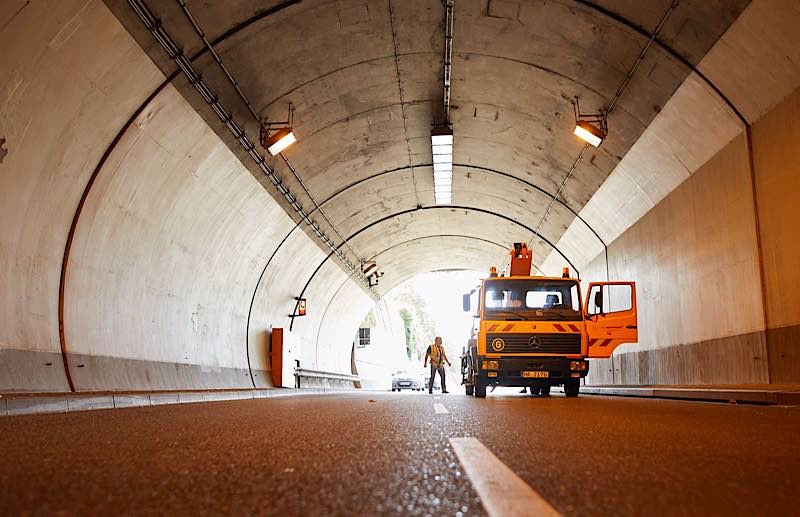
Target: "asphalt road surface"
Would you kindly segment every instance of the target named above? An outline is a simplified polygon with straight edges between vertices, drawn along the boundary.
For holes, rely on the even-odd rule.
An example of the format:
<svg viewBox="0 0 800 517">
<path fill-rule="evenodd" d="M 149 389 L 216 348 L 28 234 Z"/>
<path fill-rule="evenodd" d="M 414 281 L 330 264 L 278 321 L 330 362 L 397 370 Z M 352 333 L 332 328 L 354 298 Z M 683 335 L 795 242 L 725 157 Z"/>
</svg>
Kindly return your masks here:
<svg viewBox="0 0 800 517">
<path fill-rule="evenodd" d="M 479 497 L 480 476 L 502 467 L 560 513 L 580 515 L 797 515 L 800 471 L 800 407 L 766 407 L 695 402 L 586 396 L 540 398 L 499 391 L 482 400 L 460 395 L 369 393 L 224 402 L 0 418 L 0 514 L 125 514 L 420 515 L 480 515 L 496 509 L 490 499 L 510 501 L 511 484 L 482 482 L 485 493 L 495 497 Z M 470 470 L 459 460 L 451 438 L 471 437 L 498 465 L 476 463 Z M 520 514 L 528 503 L 518 502 Z"/>
</svg>

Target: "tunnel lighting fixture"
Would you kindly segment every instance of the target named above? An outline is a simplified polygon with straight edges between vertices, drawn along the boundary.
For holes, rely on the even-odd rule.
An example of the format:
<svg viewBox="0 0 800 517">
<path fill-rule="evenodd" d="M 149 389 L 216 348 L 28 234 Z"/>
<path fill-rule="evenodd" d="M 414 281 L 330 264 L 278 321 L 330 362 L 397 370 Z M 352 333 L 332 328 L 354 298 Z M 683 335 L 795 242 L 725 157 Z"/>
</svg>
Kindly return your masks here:
<svg viewBox="0 0 800 517">
<path fill-rule="evenodd" d="M 453 134 L 452 129 L 447 125 L 438 125 L 432 130 L 431 136 L 432 159 L 434 174 L 434 195 L 436 204 L 450 204 L 452 200 Z"/>
<path fill-rule="evenodd" d="M 583 121 L 580 121 L 576 123 L 574 134 L 594 147 L 598 147 L 602 142 L 606 135 L 604 134 L 602 130 L 587 122 Z"/>
<path fill-rule="evenodd" d="M 608 133 L 606 113 L 603 109 L 599 113 L 589 114 L 585 114 L 581 113 L 579 105 L 579 99 L 576 97 L 573 102 L 574 113 L 575 117 L 575 124 L 574 134 L 587 143 L 596 148 L 603 142 Z"/>
<path fill-rule="evenodd" d="M 282 152 L 291 145 L 296 142 L 296 138 L 291 128 L 282 128 L 277 131 L 267 139 L 264 146 L 272 156 L 275 156 Z"/>
<path fill-rule="evenodd" d="M 362 262 L 361 270 L 368 282 L 369 287 L 373 287 L 378 285 L 380 278 L 384 277 L 384 272 L 378 270 L 376 262 L 372 261 Z"/>
<path fill-rule="evenodd" d="M 290 102 L 288 110 L 287 121 L 272 121 L 262 120 L 259 134 L 261 146 L 269 152 L 271 156 L 276 156 L 282 152 L 297 141 L 293 129 L 293 118 L 294 108 Z M 273 129 L 274 133 L 270 134 Z"/>
<path fill-rule="evenodd" d="M 377 265 L 375 262 L 369 261 L 371 262 L 366 262 L 362 264 L 362 272 L 365 276 L 369 276 L 370 275 L 375 271 L 377 270 Z"/>
</svg>

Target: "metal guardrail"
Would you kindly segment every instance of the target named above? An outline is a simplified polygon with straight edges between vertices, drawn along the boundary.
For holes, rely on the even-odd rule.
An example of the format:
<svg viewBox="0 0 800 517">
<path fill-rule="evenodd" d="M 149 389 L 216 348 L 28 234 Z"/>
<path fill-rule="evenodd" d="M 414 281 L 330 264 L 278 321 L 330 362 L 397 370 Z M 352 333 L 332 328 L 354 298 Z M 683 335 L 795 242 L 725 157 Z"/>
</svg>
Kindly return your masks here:
<svg viewBox="0 0 800 517">
<path fill-rule="evenodd" d="M 295 368 L 296 387 L 300 387 L 300 378 L 310 378 L 335 380 L 350 382 L 360 382 L 361 378 L 357 375 L 330 372 L 300 368 Z"/>
</svg>

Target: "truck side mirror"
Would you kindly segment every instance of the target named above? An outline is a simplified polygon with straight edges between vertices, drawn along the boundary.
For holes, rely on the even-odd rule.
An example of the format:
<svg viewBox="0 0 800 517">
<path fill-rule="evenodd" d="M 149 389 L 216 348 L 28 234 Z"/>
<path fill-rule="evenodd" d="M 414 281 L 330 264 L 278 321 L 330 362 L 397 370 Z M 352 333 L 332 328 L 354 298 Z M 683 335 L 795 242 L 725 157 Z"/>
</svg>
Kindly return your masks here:
<svg viewBox="0 0 800 517">
<path fill-rule="evenodd" d="M 468 313 L 471 309 L 471 298 L 469 293 L 463 295 L 462 299 L 462 303 L 463 311 Z"/>
<path fill-rule="evenodd" d="M 603 314 L 603 296 L 602 289 L 600 289 L 595 293 L 594 300 L 594 304 L 597 310 L 597 314 Z"/>
</svg>

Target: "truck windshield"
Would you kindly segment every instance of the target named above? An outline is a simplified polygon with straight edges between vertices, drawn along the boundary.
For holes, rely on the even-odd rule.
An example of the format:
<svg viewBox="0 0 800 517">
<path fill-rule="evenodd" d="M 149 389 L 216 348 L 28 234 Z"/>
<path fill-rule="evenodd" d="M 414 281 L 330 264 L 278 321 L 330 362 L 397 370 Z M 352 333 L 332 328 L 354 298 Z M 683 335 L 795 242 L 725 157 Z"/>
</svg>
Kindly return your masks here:
<svg viewBox="0 0 800 517">
<path fill-rule="evenodd" d="M 501 280 L 486 280 L 484 290 L 484 305 L 487 319 L 551 321 L 556 320 L 578 321 L 582 320 L 580 297 L 578 285 L 575 281 L 567 280 L 539 280 L 535 279 L 519 280 Z"/>
</svg>

